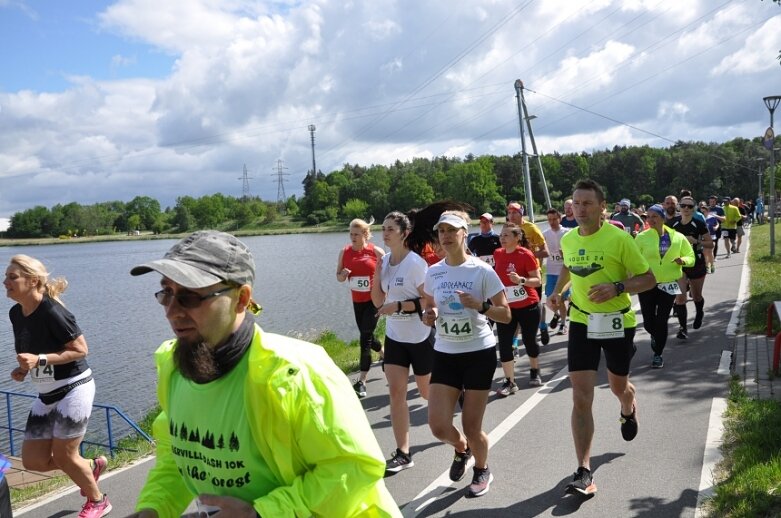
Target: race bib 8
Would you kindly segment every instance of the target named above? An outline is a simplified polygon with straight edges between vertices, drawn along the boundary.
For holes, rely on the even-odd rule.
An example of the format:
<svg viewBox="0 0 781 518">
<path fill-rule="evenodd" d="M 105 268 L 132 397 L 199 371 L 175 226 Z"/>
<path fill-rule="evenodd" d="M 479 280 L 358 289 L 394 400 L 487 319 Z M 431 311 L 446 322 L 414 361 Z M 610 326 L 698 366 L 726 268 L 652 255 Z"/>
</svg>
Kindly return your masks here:
<svg viewBox="0 0 781 518">
<path fill-rule="evenodd" d="M 528 294 L 523 286 L 519 285 L 514 286 L 509 286 L 505 287 L 505 292 L 508 302 L 519 302 L 524 300 L 528 298 Z"/>
<path fill-rule="evenodd" d="M 349 286 L 352 291 L 361 292 L 369 292 L 371 289 L 369 276 L 353 276 L 349 278 Z"/>
<path fill-rule="evenodd" d="M 611 339 L 624 337 L 624 321 L 622 312 L 614 312 L 612 313 L 592 313 L 588 315 L 587 338 L 592 339 Z"/>
<path fill-rule="evenodd" d="M 439 337 L 445 340 L 453 342 L 464 342 L 469 341 L 473 338 L 472 331 L 472 324 L 470 316 L 449 316 L 447 317 L 440 317 L 437 322 L 437 332 Z"/>
</svg>

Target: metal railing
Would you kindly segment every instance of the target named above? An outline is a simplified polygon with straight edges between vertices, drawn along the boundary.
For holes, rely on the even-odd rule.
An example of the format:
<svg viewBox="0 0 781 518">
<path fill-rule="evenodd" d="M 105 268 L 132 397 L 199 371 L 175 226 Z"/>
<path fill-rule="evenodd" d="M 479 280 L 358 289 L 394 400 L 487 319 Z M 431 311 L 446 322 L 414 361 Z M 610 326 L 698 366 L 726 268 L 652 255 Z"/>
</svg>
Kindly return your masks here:
<svg viewBox="0 0 781 518">
<path fill-rule="evenodd" d="M 105 414 L 106 427 L 105 442 L 100 442 L 96 440 L 87 440 L 90 435 L 89 430 L 80 446 L 80 451 L 83 455 L 84 445 L 91 445 L 106 448 L 113 458 L 115 451 L 124 450 L 128 451 L 131 449 L 118 446 L 117 438 L 114 437 L 114 428 L 112 424 L 112 414 L 116 414 L 130 429 L 150 443 L 154 440 L 147 434 L 128 416 L 115 406 L 93 403 L 93 409 L 101 409 Z M 17 456 L 14 438 L 14 433 L 23 434 L 25 429 L 14 427 L 14 408 L 11 398 L 16 397 L 35 399 L 36 395 L 0 390 L 0 394 L 4 395 L 6 406 L 6 422 L 0 425 L 0 430 L 7 430 L 9 452 L 11 456 Z M 91 423 L 94 422 L 95 412 L 92 413 Z"/>
</svg>

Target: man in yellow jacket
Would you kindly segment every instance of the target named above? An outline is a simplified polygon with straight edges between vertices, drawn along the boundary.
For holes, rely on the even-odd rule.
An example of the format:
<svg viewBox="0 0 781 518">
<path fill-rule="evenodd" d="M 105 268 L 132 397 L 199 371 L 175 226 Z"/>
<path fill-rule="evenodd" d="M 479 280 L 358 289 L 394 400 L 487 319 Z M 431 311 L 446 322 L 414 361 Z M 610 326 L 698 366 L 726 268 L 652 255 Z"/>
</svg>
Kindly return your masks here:
<svg viewBox="0 0 781 518">
<path fill-rule="evenodd" d="M 158 396 L 162 411 L 153 424 L 157 445 L 157 459 L 138 500 L 136 518 L 178 518 L 194 498 L 200 511 L 237 518 L 318 516 L 365 517 L 400 517 L 400 511 L 384 485 L 385 461 L 363 410 L 347 378 L 319 346 L 262 331 L 250 313 L 260 310 L 252 298 L 255 264 L 248 247 L 233 236 L 218 231 L 199 231 L 178 242 L 163 258 L 132 268 L 132 276 L 155 271 L 162 274 L 161 290 L 154 295 L 162 306 L 176 338 L 163 343 L 155 354 L 158 377 Z"/>
<path fill-rule="evenodd" d="M 668 320 L 676 295 L 682 294 L 678 281 L 683 275 L 682 268 L 694 266 L 695 256 L 691 245 L 684 235 L 677 232 L 664 224 L 666 212 L 662 205 L 656 204 L 647 209 L 647 222 L 651 227 L 637 235 L 635 242 L 651 268 L 657 283 L 652 289 L 638 293 L 643 319 L 643 327 L 651 336 L 651 344 L 654 355 L 651 367 L 657 369 L 664 367 L 663 352 L 668 338 Z"/>
<path fill-rule="evenodd" d="M 742 218 L 736 202 L 725 196 L 723 208 L 725 212 L 725 219 L 721 225 L 722 231 L 722 237 L 726 246 L 727 258 L 729 258 L 731 253 L 737 252 L 737 227 L 740 223 Z"/>
</svg>

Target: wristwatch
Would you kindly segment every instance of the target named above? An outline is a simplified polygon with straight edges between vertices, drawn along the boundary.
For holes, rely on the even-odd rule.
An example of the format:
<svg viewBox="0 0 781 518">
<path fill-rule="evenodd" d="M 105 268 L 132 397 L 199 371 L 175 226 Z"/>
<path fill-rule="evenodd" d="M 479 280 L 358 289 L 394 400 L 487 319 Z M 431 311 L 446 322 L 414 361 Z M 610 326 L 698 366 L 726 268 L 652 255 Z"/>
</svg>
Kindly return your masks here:
<svg viewBox="0 0 781 518">
<path fill-rule="evenodd" d="M 38 367 L 45 367 L 47 364 L 47 358 L 45 354 L 40 354 L 38 358 Z"/>
<path fill-rule="evenodd" d="M 625 292 L 625 287 L 623 283 L 621 282 L 614 282 L 613 284 L 616 290 L 616 296 L 618 296 Z"/>
<path fill-rule="evenodd" d="M 491 306 L 488 302 L 484 301 L 480 310 L 478 310 L 478 313 L 483 314 L 484 314 L 489 310 Z"/>
</svg>

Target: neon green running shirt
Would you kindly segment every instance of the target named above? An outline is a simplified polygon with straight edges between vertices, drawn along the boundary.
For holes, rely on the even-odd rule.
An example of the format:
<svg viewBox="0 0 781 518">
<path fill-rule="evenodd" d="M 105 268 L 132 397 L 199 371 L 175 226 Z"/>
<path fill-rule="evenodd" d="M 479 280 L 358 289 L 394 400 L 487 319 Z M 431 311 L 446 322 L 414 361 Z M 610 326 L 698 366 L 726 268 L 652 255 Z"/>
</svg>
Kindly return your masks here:
<svg viewBox="0 0 781 518">
<path fill-rule="evenodd" d="M 175 369 L 171 377 L 169 421 L 172 454 L 183 479 L 193 495 L 205 493 L 236 497 L 249 504 L 279 486 L 253 440 L 245 411 L 244 394 L 247 365 L 249 354 L 245 354 L 241 361 L 226 375 L 210 383 L 198 384 L 185 378 Z"/>
<path fill-rule="evenodd" d="M 627 233 L 610 224 L 604 223 L 597 232 L 589 236 L 581 236 L 576 228 L 561 237 L 561 246 L 564 257 L 564 264 L 570 272 L 570 280 L 572 284 L 571 298 L 577 308 L 589 313 L 607 313 L 621 311 L 630 308 L 624 315 L 624 328 L 636 328 L 636 319 L 631 307 L 631 300 L 629 294 L 625 292 L 601 304 L 595 304 L 588 299 L 588 292 L 592 286 L 603 283 L 623 282 L 631 275 L 639 275 L 649 271 L 649 264 L 640 252 L 632 237 Z M 573 307 L 570 315 L 571 321 L 588 325 L 588 316 Z"/>
</svg>

